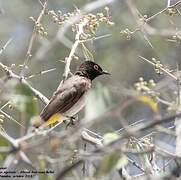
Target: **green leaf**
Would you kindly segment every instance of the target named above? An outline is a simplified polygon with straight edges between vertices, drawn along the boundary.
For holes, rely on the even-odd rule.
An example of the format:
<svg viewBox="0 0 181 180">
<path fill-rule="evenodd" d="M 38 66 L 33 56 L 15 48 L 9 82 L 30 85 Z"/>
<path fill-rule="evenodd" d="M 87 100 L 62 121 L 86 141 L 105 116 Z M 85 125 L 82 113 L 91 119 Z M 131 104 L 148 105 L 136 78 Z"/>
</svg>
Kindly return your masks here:
<svg viewBox="0 0 181 180">
<path fill-rule="evenodd" d="M 31 96 L 32 97 L 34 95 L 32 91 L 27 85 L 21 84 L 17 84 L 14 89 L 14 94 L 19 94 L 27 96 Z"/>
<path fill-rule="evenodd" d="M 36 115 L 37 113 L 37 103 L 33 95 L 33 93 L 29 87 L 25 85 L 21 84 L 19 84 L 15 86 L 12 97 L 11 96 L 11 101 L 12 105 L 16 107 L 20 112 L 24 112 L 32 116 Z"/>
<path fill-rule="evenodd" d="M 103 144 L 105 145 L 111 143 L 113 141 L 114 141 L 119 138 L 119 135 L 115 133 L 106 133 L 105 135 L 104 133 L 103 140 Z"/>
<path fill-rule="evenodd" d="M 116 167 L 118 170 L 122 168 L 128 164 L 128 159 L 126 155 L 122 154 L 118 161 L 116 165 Z"/>
<path fill-rule="evenodd" d="M 114 167 L 116 166 L 118 161 L 120 158 L 120 152 L 116 150 L 116 151 L 111 152 L 111 153 L 104 156 L 103 157 L 99 163 L 98 167 L 95 174 L 97 176 L 101 176 L 106 174 L 110 172 L 113 168 Z"/>
<path fill-rule="evenodd" d="M 3 146 L 4 147 L 9 146 L 9 145 L 6 140 L 2 137 L 0 137 L 0 147 Z M 0 161 L 3 161 L 5 158 L 7 154 L 5 154 L 1 153 L 0 156 Z M 1 132 L 1 128 L 0 130 Z"/>
</svg>

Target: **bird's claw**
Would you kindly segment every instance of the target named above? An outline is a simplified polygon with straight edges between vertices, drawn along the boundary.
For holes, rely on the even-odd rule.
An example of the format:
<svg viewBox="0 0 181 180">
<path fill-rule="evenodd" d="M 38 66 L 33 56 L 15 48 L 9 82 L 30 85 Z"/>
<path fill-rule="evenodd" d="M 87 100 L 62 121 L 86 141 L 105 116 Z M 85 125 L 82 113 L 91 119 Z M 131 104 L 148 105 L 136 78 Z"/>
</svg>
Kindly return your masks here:
<svg viewBox="0 0 181 180">
<path fill-rule="evenodd" d="M 66 130 L 68 127 L 68 126 L 73 125 L 71 126 L 75 125 L 75 123 L 78 118 L 77 116 L 70 116 L 72 117 L 67 116 L 68 119 L 69 117 L 69 121 L 66 126 Z"/>
</svg>

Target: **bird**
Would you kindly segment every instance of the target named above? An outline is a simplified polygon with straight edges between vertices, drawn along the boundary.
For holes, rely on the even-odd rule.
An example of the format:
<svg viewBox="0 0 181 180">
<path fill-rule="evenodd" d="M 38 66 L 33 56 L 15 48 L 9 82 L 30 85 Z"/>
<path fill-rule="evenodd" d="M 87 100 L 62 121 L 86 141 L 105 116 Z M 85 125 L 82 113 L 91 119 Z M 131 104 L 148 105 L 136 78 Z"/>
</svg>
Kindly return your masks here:
<svg viewBox="0 0 181 180">
<path fill-rule="evenodd" d="M 92 61 L 87 60 L 82 63 L 72 76 L 67 79 L 63 82 L 63 85 L 61 82 L 57 89 L 53 94 L 48 104 L 44 107 L 39 116 L 40 117 L 40 121 L 32 123 L 34 127 L 39 128 L 43 123 L 46 127 L 47 126 L 51 125 L 59 121 L 64 121 L 65 119 L 74 117 L 85 105 L 89 90 L 91 89 L 92 81 L 97 77 L 101 75 L 110 75 L 110 73 L 106 71 L 105 71 L 96 63 Z"/>
</svg>

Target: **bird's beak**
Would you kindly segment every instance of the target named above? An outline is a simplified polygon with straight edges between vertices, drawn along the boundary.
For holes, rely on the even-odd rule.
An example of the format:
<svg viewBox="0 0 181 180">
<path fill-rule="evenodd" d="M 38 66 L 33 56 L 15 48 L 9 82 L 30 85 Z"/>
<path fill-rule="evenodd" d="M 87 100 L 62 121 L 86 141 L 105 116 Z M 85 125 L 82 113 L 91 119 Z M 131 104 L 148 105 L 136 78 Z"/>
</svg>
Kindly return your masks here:
<svg viewBox="0 0 181 180">
<path fill-rule="evenodd" d="M 106 71 L 102 71 L 102 74 L 111 75 L 110 73 Z"/>
</svg>

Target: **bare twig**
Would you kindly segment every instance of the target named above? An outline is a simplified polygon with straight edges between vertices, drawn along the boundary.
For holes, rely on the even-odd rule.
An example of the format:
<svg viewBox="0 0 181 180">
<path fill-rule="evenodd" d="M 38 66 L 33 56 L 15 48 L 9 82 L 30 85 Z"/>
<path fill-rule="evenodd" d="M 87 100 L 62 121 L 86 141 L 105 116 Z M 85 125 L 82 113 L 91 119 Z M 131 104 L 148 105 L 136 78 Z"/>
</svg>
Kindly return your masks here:
<svg viewBox="0 0 181 180">
<path fill-rule="evenodd" d="M 36 30 L 36 25 L 39 24 L 43 16 L 47 6 L 47 0 L 46 0 L 43 6 L 43 8 L 38 17 L 35 23 L 33 30 L 32 35 L 30 39 L 27 52 L 25 61 L 24 62 L 22 69 L 20 73 L 20 77 L 21 75 L 23 78 L 26 67 L 27 66 L 32 55 L 31 51 L 32 53 L 32 50 L 33 44 L 35 40 L 36 34 L 37 33 Z"/>
<path fill-rule="evenodd" d="M 0 50 L 0 55 L 1 55 L 7 46 L 11 43 L 12 39 L 9 39 L 6 43 Z"/>
<path fill-rule="evenodd" d="M 79 12 L 81 12 L 77 15 L 72 17 L 61 27 L 57 33 L 56 37 L 49 43 L 43 47 L 39 50 L 39 51 L 43 52 L 41 54 L 41 58 L 43 58 L 51 49 L 56 46 L 59 41 L 67 47 L 71 49 L 73 44 L 65 35 L 69 28 L 74 24 L 80 20 L 80 17 L 81 19 L 83 15 L 100 8 L 109 4 L 113 2 L 115 0 L 98 0 L 96 1 L 92 1 L 81 8 L 80 8 Z"/>
<path fill-rule="evenodd" d="M 145 170 L 135 161 L 130 158 L 128 158 L 129 162 L 131 163 L 136 167 L 143 172 L 145 172 Z"/>
<path fill-rule="evenodd" d="M 168 75 L 172 78 L 177 81 L 179 79 L 177 77 L 164 68 L 162 67 L 159 68 L 164 72 L 164 73 Z M 156 64 L 151 61 L 141 56 L 139 56 L 139 57 L 147 62 L 152 65 L 155 66 L 155 65 Z"/>
<path fill-rule="evenodd" d="M 106 34 L 104 35 L 93 37 L 89 39 L 84 40 L 80 40 L 80 43 L 91 41 L 100 40 L 98 39 L 106 38 L 112 36 L 112 34 Z"/>
<path fill-rule="evenodd" d="M 12 148 L 7 146 L 1 146 L 0 149 L 0 153 L 10 153 L 12 150 Z"/>
<path fill-rule="evenodd" d="M 44 136 L 51 132 L 58 126 L 64 122 L 61 121 L 56 124 L 56 125 L 49 129 L 48 130 L 44 129 L 40 129 L 36 130 L 33 132 L 31 132 L 17 139 L 15 140 L 20 143 L 21 142 L 28 140 L 34 137 L 35 136 Z"/>
<path fill-rule="evenodd" d="M 17 149 L 18 147 L 19 149 L 19 144 L 17 143 L 15 139 L 10 136 L 1 129 L 0 131 L 0 135 L 10 143 L 13 147 Z"/>
<path fill-rule="evenodd" d="M 68 75 L 70 72 L 70 66 L 72 59 L 73 55 L 74 55 L 76 50 L 78 46 L 81 41 L 80 38 L 82 34 L 83 32 L 84 34 L 84 28 L 87 24 L 88 23 L 88 19 L 85 18 L 80 24 L 79 22 L 78 29 L 77 33 L 75 37 L 75 41 L 73 45 L 72 46 L 70 53 L 67 59 L 66 60 L 65 68 L 63 76 L 64 80 L 68 77 Z M 79 16 L 71 18 L 70 19 L 68 23 L 62 28 L 61 33 L 59 31 L 59 35 L 65 32 L 63 31 L 71 25 L 69 24 L 72 24 L 79 20 L 82 16 L 82 12 L 84 15 L 84 11 L 82 11 L 80 10 Z M 101 1 L 97 1 L 92 4 L 92 8 L 96 8 L 93 6 L 99 7 L 99 4 L 101 7 L 104 3 Z M 105 4 L 109 3 L 109 1 L 111 2 L 110 0 Z M 87 6 L 84 8 L 86 9 L 86 7 L 91 7 Z"/>
<path fill-rule="evenodd" d="M 50 69 L 38 72 L 38 73 L 31 75 L 27 77 L 24 78 L 26 79 L 30 79 L 36 77 L 36 76 L 45 74 L 56 70 L 56 68 L 51 68 L 53 69 Z"/>
<path fill-rule="evenodd" d="M 141 17 L 145 20 L 142 20 L 141 22 L 140 17 L 141 16 L 138 10 L 135 6 L 133 2 L 129 0 L 125 0 L 124 2 L 126 3 L 131 13 L 135 19 L 138 26 L 136 29 L 138 31 L 143 31 L 147 34 L 153 36 L 158 36 L 170 38 L 171 37 L 176 36 L 180 37 L 180 31 L 176 30 L 171 30 L 165 29 L 159 30 L 155 28 L 154 28 L 147 23 L 149 22 L 159 15 L 163 13 L 169 9 L 170 8 L 175 8 L 179 5 L 181 4 L 181 0 L 172 5 L 165 8 L 153 15 L 148 18 Z"/>
<path fill-rule="evenodd" d="M 179 113 L 172 116 L 161 119 L 157 119 L 153 121 L 148 122 L 137 126 L 138 127 L 130 127 L 129 133 L 130 132 L 132 132 L 132 134 L 137 135 L 142 132 L 146 130 L 154 127 L 163 123 L 165 123 L 169 122 L 174 121 L 176 117 L 180 117 L 181 115 L 181 113 Z M 97 148 L 97 149 L 90 152 L 89 154 L 92 154 L 97 153 L 102 151 L 104 152 L 108 147 L 111 148 L 115 147 L 115 145 L 119 145 L 117 146 L 120 147 L 120 141 L 126 138 L 130 137 L 130 134 L 127 134 L 127 132 L 125 132 L 117 139 L 107 144 L 102 147 Z M 67 166 L 59 172 L 56 179 L 58 179 L 57 180 L 62 178 L 70 171 L 74 168 L 78 166 L 79 165 L 84 162 L 84 158 L 80 158 L 78 161 L 73 164 L 69 166 Z"/>
<path fill-rule="evenodd" d="M 25 127 L 11 116 L 6 113 L 2 110 L 0 108 L 0 113 L 1 113 L 9 119 L 11 120 L 20 126 L 25 129 Z"/>
<path fill-rule="evenodd" d="M 34 88 L 23 78 L 19 76 L 12 72 L 12 70 L 11 70 L 6 66 L 2 63 L 0 61 L 0 66 L 5 72 L 8 79 L 15 79 L 19 81 L 19 82 L 24 84 L 26 85 L 31 89 L 35 96 L 45 104 L 47 104 L 49 102 L 48 98 L 47 98 L 39 91 Z"/>
<path fill-rule="evenodd" d="M 80 166 L 83 162 L 84 164 L 84 160 L 78 160 L 77 162 L 71 165 L 66 167 L 59 173 L 58 174 L 56 178 L 54 179 L 56 180 L 60 180 L 69 172 L 76 167 Z"/>
<path fill-rule="evenodd" d="M 67 59 L 66 60 L 65 68 L 63 76 L 65 81 L 66 77 L 67 78 L 70 71 L 70 66 L 72 58 L 76 50 L 76 49 L 78 46 L 80 42 L 80 37 L 84 31 L 85 30 L 83 30 L 86 25 L 88 22 L 88 21 L 86 18 L 83 22 L 78 25 L 78 31 L 75 37 L 75 42 L 72 47 L 69 55 Z"/>
<path fill-rule="evenodd" d="M 7 102 L 2 106 L 1 106 L 0 110 L 3 110 L 9 103 L 9 101 Z"/>
<path fill-rule="evenodd" d="M 102 141 L 99 139 L 89 135 L 86 131 L 82 131 L 81 135 L 83 140 L 88 141 L 90 143 L 99 147 L 99 146 L 103 146 Z"/>
<path fill-rule="evenodd" d="M 176 7 L 181 4 L 181 0 L 180 0 L 174 4 L 170 6 L 168 6 L 155 14 L 146 19 L 146 21 L 147 23 L 154 19 L 155 17 L 163 13 L 169 9 L 169 8 L 173 8 Z"/>
<path fill-rule="evenodd" d="M 62 39 L 61 39 L 67 31 L 69 27 L 80 20 L 81 17 L 85 14 L 92 11 L 104 6 L 113 2 L 115 0 L 96 0 L 98 1 L 94 1 L 87 4 L 83 7 L 81 8 L 79 12 L 81 12 L 78 15 L 71 18 L 69 20 L 58 32 L 57 34 L 57 38 L 60 42 Z"/>
</svg>

